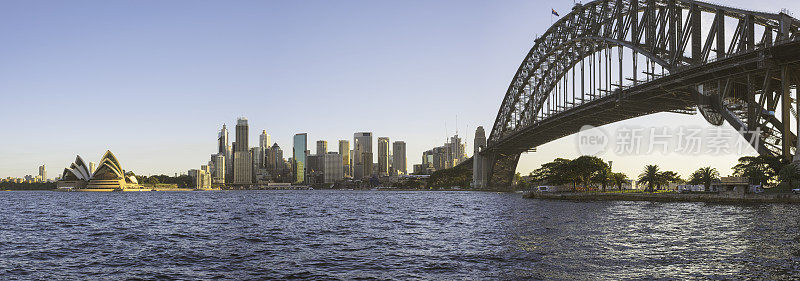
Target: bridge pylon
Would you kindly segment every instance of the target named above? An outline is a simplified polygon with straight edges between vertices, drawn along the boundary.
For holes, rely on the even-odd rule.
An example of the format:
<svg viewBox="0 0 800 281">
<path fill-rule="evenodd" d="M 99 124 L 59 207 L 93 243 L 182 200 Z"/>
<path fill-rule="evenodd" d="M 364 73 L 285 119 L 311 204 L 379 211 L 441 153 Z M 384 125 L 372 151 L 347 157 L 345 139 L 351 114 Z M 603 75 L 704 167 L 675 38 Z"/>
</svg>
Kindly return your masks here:
<svg viewBox="0 0 800 281">
<path fill-rule="evenodd" d="M 476 129 L 474 141 L 473 166 L 472 172 L 473 170 L 472 188 L 479 188 L 483 189 L 488 187 L 487 180 L 489 172 L 487 168 L 487 162 L 486 156 L 480 154 L 486 147 L 487 142 L 484 129 L 481 125 Z"/>
</svg>

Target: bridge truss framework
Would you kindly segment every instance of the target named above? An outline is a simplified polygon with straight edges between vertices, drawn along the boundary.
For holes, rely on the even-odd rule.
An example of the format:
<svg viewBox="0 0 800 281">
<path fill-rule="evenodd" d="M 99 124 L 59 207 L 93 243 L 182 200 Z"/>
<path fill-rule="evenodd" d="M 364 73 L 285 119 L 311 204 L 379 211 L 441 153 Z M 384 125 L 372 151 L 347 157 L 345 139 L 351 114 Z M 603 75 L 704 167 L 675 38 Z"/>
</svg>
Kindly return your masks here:
<svg viewBox="0 0 800 281">
<path fill-rule="evenodd" d="M 721 125 L 726 121 L 747 140 L 758 139 L 755 149 L 762 154 L 778 155 L 789 161 L 800 145 L 790 127 L 790 119 L 796 120 L 800 105 L 797 101 L 797 86 L 800 82 L 800 22 L 786 13 L 770 13 L 745 10 L 696 1 L 670 0 L 598 0 L 583 5 L 578 4 L 537 39 L 518 69 L 506 93 L 486 145 L 477 144 L 473 162 L 479 162 L 481 168 L 473 171 L 474 184 L 480 187 L 509 187 L 521 154 L 547 142 L 578 132 L 582 125 L 598 126 L 659 112 L 693 113 L 700 112 L 710 124 Z"/>
</svg>

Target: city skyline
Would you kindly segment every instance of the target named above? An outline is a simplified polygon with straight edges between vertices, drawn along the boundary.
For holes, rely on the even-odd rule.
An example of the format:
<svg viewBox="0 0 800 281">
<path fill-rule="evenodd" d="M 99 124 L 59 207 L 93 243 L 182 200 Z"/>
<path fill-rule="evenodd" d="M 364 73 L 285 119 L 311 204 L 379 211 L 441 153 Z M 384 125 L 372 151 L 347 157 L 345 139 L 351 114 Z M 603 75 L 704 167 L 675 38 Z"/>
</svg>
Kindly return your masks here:
<svg viewBox="0 0 800 281">
<path fill-rule="evenodd" d="M 373 136 L 407 140 L 408 167 L 420 163 L 421 153 L 436 146 L 458 131 L 466 142 L 469 155 L 475 128 L 480 125 L 490 132 L 497 108 L 520 59 L 529 49 L 534 37 L 551 25 L 546 17 L 530 18 L 525 11 L 541 10 L 542 1 L 508 1 L 508 5 L 461 1 L 458 8 L 442 3 L 417 3 L 407 6 L 365 2 L 311 5 L 288 3 L 256 3 L 247 10 L 218 3 L 175 2 L 156 6 L 140 5 L 131 10 L 127 3 L 50 3 L 46 7 L 33 3 L 6 3 L 2 13 L 9 25 L 0 26 L 0 30 L 16 39 L 3 47 L 0 90 L 9 104 L 26 105 L 5 109 L 0 116 L 14 137 L 5 140 L 0 152 L 0 178 L 34 175 L 38 166 L 60 167 L 69 164 L 75 155 L 93 155 L 110 149 L 125 157 L 127 169 L 143 174 L 178 174 L 205 162 L 216 144 L 210 141 L 224 122 L 242 115 L 251 117 L 254 131 L 267 130 L 287 154 L 293 134 L 307 131 L 310 141 L 350 139 L 349 134 L 362 131 L 373 132 Z M 579 155 L 571 136 L 539 147 L 537 152 L 523 155 L 518 170 L 524 174 L 557 157 L 573 158 Z M 665 117 L 675 124 L 710 128 L 700 115 L 658 114 L 609 125 L 610 131 L 623 126 L 643 126 Z M 635 177 L 654 154 L 607 158 L 615 161 L 614 168 Z M 669 153 L 659 158 L 658 163 L 685 176 L 695 168 L 682 163 L 701 159 Z M 740 154 L 717 155 L 705 162 L 727 175 Z M 367 105 L 348 112 L 344 120 L 319 118 L 330 108 L 351 108 L 353 100 L 364 100 Z M 797 2 L 775 1 L 760 5 L 760 9 L 776 12 L 783 8 L 798 12 Z M 83 122 L 66 123 L 54 121 L 76 109 L 88 109 Z M 292 19 L 303 11 L 318 16 L 318 21 L 307 23 Z M 224 24 L 211 24 L 203 19 L 240 14 Z M 398 115 L 384 118 L 386 101 L 392 101 Z M 567 13 L 573 3 L 550 3 L 556 11 Z M 127 105 L 104 107 L 98 100 L 121 100 Z M 89 123 L 109 129 L 96 132 L 79 123 Z M 307 75 L 321 79 L 302 88 Z M 728 6 L 748 6 L 746 1 L 729 1 Z M 321 40 L 328 48 L 311 47 Z M 294 32 L 306 34 L 305 39 L 290 35 Z M 319 23 L 338 23 L 318 29 Z M 256 144 L 257 137 L 251 133 L 249 141 Z M 316 62 L 317 70 L 305 67 Z M 305 114 L 317 108 L 320 114 Z M 240 109 L 231 105 L 246 102 Z M 381 34 L 386 30 L 392 31 L 390 36 Z M 346 97 L 337 102 L 335 95 Z"/>
</svg>

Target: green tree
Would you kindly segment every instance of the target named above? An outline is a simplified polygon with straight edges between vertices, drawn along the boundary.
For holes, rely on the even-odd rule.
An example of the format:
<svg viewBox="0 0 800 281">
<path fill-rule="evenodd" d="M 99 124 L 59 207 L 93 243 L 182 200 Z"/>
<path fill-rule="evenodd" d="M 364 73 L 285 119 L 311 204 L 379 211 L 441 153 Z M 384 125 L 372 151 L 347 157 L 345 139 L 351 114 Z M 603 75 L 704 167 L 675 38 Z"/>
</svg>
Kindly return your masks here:
<svg viewBox="0 0 800 281">
<path fill-rule="evenodd" d="M 663 180 L 662 173 L 658 165 L 646 165 L 645 169 L 639 176 L 639 181 L 642 182 L 647 183 L 648 186 L 647 191 L 650 192 L 654 191 L 655 187 L 660 185 L 661 181 Z"/>
<path fill-rule="evenodd" d="M 527 182 L 524 180 L 519 172 L 516 172 L 514 176 L 513 183 L 513 185 L 515 185 L 517 189 L 524 189 L 526 186 L 527 188 Z"/>
<path fill-rule="evenodd" d="M 569 162 L 569 167 L 575 175 L 578 182 L 582 184 L 584 188 L 588 188 L 592 182 L 604 183 L 606 179 L 606 172 L 609 166 L 599 157 L 583 155 Z"/>
<path fill-rule="evenodd" d="M 618 188 L 616 189 L 622 190 L 622 185 L 627 182 L 629 181 L 629 180 L 628 176 L 623 173 L 611 173 L 610 179 L 613 184 Z"/>
<path fill-rule="evenodd" d="M 537 169 L 530 173 L 531 178 L 536 182 L 554 185 L 561 185 L 571 183 L 573 189 L 575 188 L 574 175 L 569 168 L 570 159 L 558 158 L 551 162 L 543 164 L 539 169 Z"/>
<path fill-rule="evenodd" d="M 733 167 L 733 175 L 735 176 L 748 177 L 752 184 L 769 185 L 777 183 L 778 179 L 778 174 L 784 166 L 779 157 L 767 155 L 761 155 L 757 156 L 746 156 L 738 159 L 738 164 Z"/>
<path fill-rule="evenodd" d="M 571 160 L 562 158 L 557 158 L 551 162 L 543 164 L 540 168 L 533 171 L 529 174 L 535 181 L 544 182 L 551 184 L 557 185 L 569 183 L 573 181 L 572 173 L 569 167 Z"/>
<path fill-rule="evenodd" d="M 663 186 L 671 182 L 682 183 L 686 182 L 675 172 L 673 171 L 665 171 L 663 172 L 662 173 L 662 181 L 660 182 Z"/>
<path fill-rule="evenodd" d="M 720 179 L 720 175 L 718 171 L 714 168 L 708 167 L 702 167 L 691 174 L 689 179 L 689 183 L 694 185 L 703 184 L 704 186 L 704 191 L 709 192 L 712 182 L 716 181 Z"/>
<path fill-rule="evenodd" d="M 779 186 L 781 190 L 785 190 L 788 191 L 792 189 L 797 188 L 800 183 L 800 170 L 796 163 L 791 163 L 786 165 L 779 171 L 778 176 L 780 182 Z"/>
</svg>

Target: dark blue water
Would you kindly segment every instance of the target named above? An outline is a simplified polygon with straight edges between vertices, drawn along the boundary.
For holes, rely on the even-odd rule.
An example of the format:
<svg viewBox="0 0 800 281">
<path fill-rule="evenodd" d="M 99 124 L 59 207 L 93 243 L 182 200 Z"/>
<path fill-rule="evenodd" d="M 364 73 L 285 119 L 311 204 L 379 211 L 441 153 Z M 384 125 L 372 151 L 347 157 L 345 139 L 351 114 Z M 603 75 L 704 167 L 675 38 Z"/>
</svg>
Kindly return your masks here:
<svg viewBox="0 0 800 281">
<path fill-rule="evenodd" d="M 641 279 L 800 279 L 800 205 L 721 205 L 698 203 L 603 202 L 544 201 L 524 199 L 517 194 L 472 192 L 305 191 L 154 192 L 138 193 L 73 193 L 43 192 L 0 192 L 0 280 L 104 279 L 109 280 L 136 279 L 164 280 L 175 279 L 312 279 L 316 280 L 387 279 L 533 279 L 562 280 Z"/>
</svg>

